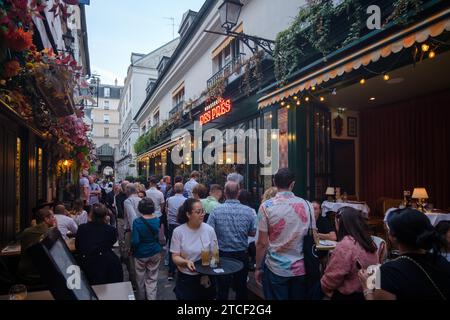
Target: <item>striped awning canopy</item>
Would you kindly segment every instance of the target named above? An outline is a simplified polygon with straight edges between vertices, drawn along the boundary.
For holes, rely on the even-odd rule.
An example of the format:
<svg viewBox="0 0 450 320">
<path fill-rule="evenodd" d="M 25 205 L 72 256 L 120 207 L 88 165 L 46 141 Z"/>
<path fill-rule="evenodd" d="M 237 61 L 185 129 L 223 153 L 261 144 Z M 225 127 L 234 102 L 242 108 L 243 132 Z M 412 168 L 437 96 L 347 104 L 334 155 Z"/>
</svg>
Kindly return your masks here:
<svg viewBox="0 0 450 320">
<path fill-rule="evenodd" d="M 314 86 L 319 85 L 335 78 L 351 72 L 365 66 L 399 52 L 406 48 L 410 48 L 416 43 L 423 43 L 430 37 L 435 37 L 441 34 L 445 31 L 450 31 L 450 9 L 446 9 L 401 31 L 374 43 L 346 56 L 338 61 L 326 65 L 318 70 L 305 75 L 283 87 L 276 90 L 264 96 L 258 100 L 258 107 L 261 109 L 275 104 L 285 99 L 301 93 L 302 91 L 307 90 Z"/>
</svg>

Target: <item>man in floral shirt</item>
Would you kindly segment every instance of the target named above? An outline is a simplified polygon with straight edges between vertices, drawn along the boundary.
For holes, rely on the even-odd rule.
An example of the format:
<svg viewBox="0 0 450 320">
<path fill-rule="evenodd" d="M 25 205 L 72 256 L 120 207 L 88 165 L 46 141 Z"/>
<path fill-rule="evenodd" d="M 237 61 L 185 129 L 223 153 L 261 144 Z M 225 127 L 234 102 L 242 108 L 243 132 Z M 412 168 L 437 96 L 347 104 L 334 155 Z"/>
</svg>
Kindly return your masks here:
<svg viewBox="0 0 450 320">
<path fill-rule="evenodd" d="M 311 222 L 314 229 L 316 228 L 312 205 L 307 201 L 294 195 L 293 190 L 295 182 L 295 175 L 287 169 L 280 169 L 274 177 L 274 182 L 279 191 L 274 198 L 268 200 L 261 205 L 258 215 L 258 227 L 259 233 L 256 245 L 256 262 L 258 268 L 255 273 L 257 282 L 262 283 L 265 298 L 269 300 L 306 299 L 307 293 L 303 249 L 303 239 L 307 232 Z"/>
</svg>

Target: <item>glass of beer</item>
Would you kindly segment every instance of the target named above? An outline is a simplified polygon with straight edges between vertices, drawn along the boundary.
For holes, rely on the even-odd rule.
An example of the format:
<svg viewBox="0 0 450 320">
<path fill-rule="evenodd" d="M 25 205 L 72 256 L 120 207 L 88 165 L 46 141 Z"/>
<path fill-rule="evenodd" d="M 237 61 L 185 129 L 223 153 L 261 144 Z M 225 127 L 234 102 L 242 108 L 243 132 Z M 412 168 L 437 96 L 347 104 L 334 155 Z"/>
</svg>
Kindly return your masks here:
<svg viewBox="0 0 450 320">
<path fill-rule="evenodd" d="M 9 292 L 10 300 L 26 300 L 27 296 L 27 289 L 25 285 L 19 284 L 11 287 Z"/>
<path fill-rule="evenodd" d="M 203 266 L 209 266 L 210 262 L 210 252 L 208 248 L 203 248 L 201 252 L 202 267 Z"/>
</svg>

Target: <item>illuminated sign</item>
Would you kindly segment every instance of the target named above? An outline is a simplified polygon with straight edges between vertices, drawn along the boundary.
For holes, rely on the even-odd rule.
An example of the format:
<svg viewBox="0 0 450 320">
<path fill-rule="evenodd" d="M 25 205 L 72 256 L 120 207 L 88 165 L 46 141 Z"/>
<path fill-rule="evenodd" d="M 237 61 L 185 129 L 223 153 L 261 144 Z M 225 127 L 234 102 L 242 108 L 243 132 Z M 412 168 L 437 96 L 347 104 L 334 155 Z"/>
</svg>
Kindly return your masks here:
<svg viewBox="0 0 450 320">
<path fill-rule="evenodd" d="M 226 100 L 222 98 L 220 98 L 211 104 L 205 107 L 205 111 L 204 113 L 200 115 L 200 121 L 201 125 L 203 125 L 223 116 L 231 112 L 231 100 L 229 99 Z"/>
</svg>

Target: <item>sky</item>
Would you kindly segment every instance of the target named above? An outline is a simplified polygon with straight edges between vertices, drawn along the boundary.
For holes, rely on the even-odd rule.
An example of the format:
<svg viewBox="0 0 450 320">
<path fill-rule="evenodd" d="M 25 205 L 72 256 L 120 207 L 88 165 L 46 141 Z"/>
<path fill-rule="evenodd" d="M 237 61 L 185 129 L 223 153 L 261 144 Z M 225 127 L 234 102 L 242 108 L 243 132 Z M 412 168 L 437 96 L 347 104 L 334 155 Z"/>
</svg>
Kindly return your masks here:
<svg viewBox="0 0 450 320">
<path fill-rule="evenodd" d="M 131 53 L 148 53 L 173 39 L 172 21 L 166 18 L 175 17 L 175 37 L 178 37 L 178 31 L 182 16 L 188 10 L 198 11 L 206 0 L 129 0 L 125 1 L 111 0 L 91 0 L 90 5 L 86 7 L 88 39 L 91 69 L 91 73 L 99 75 L 103 84 L 114 84 L 114 80 L 118 78 L 118 84 L 123 85 L 130 62 Z"/>
</svg>

